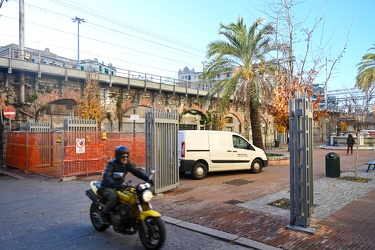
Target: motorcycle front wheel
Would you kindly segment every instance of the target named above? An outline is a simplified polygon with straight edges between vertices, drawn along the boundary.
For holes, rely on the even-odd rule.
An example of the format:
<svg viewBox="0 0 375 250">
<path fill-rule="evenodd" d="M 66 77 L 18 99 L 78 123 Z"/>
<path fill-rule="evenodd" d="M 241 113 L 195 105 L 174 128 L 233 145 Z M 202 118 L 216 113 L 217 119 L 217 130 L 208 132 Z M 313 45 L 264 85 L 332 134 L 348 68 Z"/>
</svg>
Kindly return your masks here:
<svg viewBox="0 0 375 250">
<path fill-rule="evenodd" d="M 139 236 L 142 243 L 147 249 L 153 249 L 151 250 L 159 249 L 162 247 L 165 241 L 166 237 L 166 231 L 165 226 L 163 220 L 159 217 L 149 217 L 144 221 L 145 229 L 141 224 L 139 231 Z"/>
<path fill-rule="evenodd" d="M 92 202 L 90 209 L 90 219 L 95 229 L 99 231 L 103 231 L 107 229 L 110 225 L 103 223 L 100 216 L 100 212 L 102 208 L 100 205 L 93 203 Z"/>
</svg>

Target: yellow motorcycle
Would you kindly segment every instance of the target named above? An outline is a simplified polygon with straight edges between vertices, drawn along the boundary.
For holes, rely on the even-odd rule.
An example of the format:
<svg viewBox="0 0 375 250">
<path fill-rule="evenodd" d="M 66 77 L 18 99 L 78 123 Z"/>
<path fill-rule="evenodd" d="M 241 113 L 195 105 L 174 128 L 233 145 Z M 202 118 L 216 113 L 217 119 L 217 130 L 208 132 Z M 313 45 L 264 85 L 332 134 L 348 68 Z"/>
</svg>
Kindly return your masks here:
<svg viewBox="0 0 375 250">
<path fill-rule="evenodd" d="M 109 224 L 103 222 L 100 215 L 103 208 L 107 201 L 107 200 L 98 193 L 102 183 L 98 181 L 90 181 L 90 189 L 86 190 L 86 194 L 92 201 L 90 209 L 90 219 L 95 229 L 99 231 L 104 231 L 112 225 L 115 232 L 127 235 L 132 235 L 138 233 L 142 244 L 148 249 L 158 249 L 162 247 L 166 238 L 166 229 L 160 213 L 152 209 L 151 201 L 153 197 L 153 193 L 151 190 L 151 185 L 148 183 L 142 183 L 135 186 L 127 185 L 127 188 L 115 191 L 119 198 L 119 203 L 109 214 Z M 114 172 L 114 176 L 124 179 L 122 172 Z"/>
</svg>

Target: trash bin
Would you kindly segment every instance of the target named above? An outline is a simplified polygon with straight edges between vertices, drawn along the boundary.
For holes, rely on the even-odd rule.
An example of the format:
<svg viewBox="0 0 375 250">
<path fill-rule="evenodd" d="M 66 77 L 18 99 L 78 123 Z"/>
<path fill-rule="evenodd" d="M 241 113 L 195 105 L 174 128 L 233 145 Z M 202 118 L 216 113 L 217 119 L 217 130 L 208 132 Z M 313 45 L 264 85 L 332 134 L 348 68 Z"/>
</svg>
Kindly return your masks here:
<svg viewBox="0 0 375 250">
<path fill-rule="evenodd" d="M 275 143 L 275 148 L 278 148 L 280 145 L 280 143 L 276 138 Z"/>
<path fill-rule="evenodd" d="M 325 164 L 326 170 L 326 177 L 328 177 L 335 178 L 340 177 L 340 158 L 338 154 L 334 152 L 331 152 L 327 154 L 325 160 L 326 166 Z"/>
</svg>

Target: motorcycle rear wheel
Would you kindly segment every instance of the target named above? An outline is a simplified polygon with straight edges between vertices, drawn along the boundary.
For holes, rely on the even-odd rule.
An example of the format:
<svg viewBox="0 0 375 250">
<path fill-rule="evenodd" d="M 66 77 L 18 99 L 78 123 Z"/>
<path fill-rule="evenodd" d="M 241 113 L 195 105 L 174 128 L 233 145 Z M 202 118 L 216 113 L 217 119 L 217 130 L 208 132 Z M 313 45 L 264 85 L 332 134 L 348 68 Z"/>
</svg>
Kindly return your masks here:
<svg viewBox="0 0 375 250">
<path fill-rule="evenodd" d="M 107 229 L 110 225 L 103 223 L 100 216 L 100 212 L 102 209 L 103 208 L 99 205 L 94 203 L 94 201 L 91 205 L 90 210 L 90 218 L 91 222 L 95 229 L 99 231 L 103 231 Z"/>
<path fill-rule="evenodd" d="M 144 223 L 146 227 L 146 232 L 142 226 L 140 226 L 139 232 L 139 236 L 142 243 L 146 248 L 151 250 L 160 249 L 163 245 L 166 239 L 166 231 L 165 226 L 163 220 L 159 217 L 148 217 L 144 222 Z"/>
</svg>

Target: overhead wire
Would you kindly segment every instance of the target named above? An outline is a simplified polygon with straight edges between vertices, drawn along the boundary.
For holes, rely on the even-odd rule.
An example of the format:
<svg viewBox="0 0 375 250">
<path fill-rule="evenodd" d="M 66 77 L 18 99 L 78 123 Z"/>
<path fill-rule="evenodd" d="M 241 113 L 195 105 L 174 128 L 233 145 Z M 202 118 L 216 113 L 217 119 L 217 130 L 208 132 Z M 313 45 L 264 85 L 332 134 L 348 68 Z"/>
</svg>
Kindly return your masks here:
<svg viewBox="0 0 375 250">
<path fill-rule="evenodd" d="M 134 25 L 124 21 L 116 19 L 110 18 L 109 19 L 107 15 L 103 15 L 95 10 L 93 10 L 86 6 L 81 5 L 75 2 L 74 3 L 74 4 L 82 6 L 82 8 L 77 7 L 71 4 L 64 3 L 63 1 L 49 0 L 51 1 L 61 5 L 66 6 L 70 8 L 78 10 L 84 13 L 87 13 L 93 16 L 98 18 L 120 26 L 125 27 L 138 32 L 167 42 L 170 43 L 188 48 L 194 50 L 201 51 L 199 52 L 205 53 L 205 50 L 183 42 L 161 35 L 155 32 L 149 31 L 143 28 L 140 28 Z M 73 2 L 68 0 L 67 0 L 69 2 Z M 92 11 L 87 11 L 90 10 Z"/>
<path fill-rule="evenodd" d="M 81 37 L 85 38 L 89 40 L 105 44 L 105 45 L 109 45 L 120 48 L 125 49 L 127 49 L 144 54 L 156 57 L 183 64 L 184 62 L 176 60 L 161 56 L 150 53 L 143 51 L 132 49 L 129 48 L 124 46 L 111 43 L 97 39 L 81 35 Z M 42 27 L 44 28 L 53 30 L 62 33 L 70 35 L 75 36 L 76 34 L 62 30 L 54 28 L 53 28 L 43 25 L 38 24 L 38 27 Z M 106 51 L 109 51 L 118 52 L 116 49 L 116 51 L 111 49 L 106 49 Z M 96 45 L 92 45 L 90 46 L 96 47 Z M 155 62 L 163 62 L 159 60 Z M 64 37 L 60 37 L 66 39 L 65 35 Z M 106 55 L 101 55 L 102 56 L 104 56 L 109 57 Z M 49 44 L 52 46 L 55 44 Z M 62 48 L 64 47 L 58 46 L 56 46 Z M 112 59 L 117 59 L 115 58 L 109 58 Z M 131 62 L 129 61 L 124 61 L 127 62 Z M 175 64 L 171 64 L 169 65 L 173 65 Z M 100 56 L 100 55 L 100 54 L 97 55 Z M 69 49 L 72 50 L 74 49 Z M 85 51 L 81 51 L 84 52 L 85 52 Z M 87 54 L 88 52 L 86 51 Z M 125 60 L 120 60 L 123 61 Z M 138 64 L 141 65 L 143 64 Z"/>
<path fill-rule="evenodd" d="M 101 28 L 106 32 L 111 31 L 118 34 L 122 34 L 124 35 L 131 36 L 137 39 L 149 42 L 152 45 L 158 45 L 172 50 L 176 50 L 184 53 L 190 56 L 195 56 L 200 58 L 200 59 L 204 58 L 201 56 L 188 51 L 181 49 L 180 49 L 163 44 L 159 43 L 137 36 L 133 35 L 114 29 L 102 26 L 95 23 L 91 23 L 91 25 L 95 27 L 96 30 L 99 26 Z M 71 8 L 79 10 L 79 11 L 88 12 L 89 14 L 102 19 L 103 20 L 108 20 L 108 21 L 118 25 L 122 25 L 121 23 L 105 17 L 106 16 L 96 14 L 96 13 L 89 12 L 84 9 L 80 8 L 77 8 L 71 5 L 67 5 L 61 2 L 62 3 L 55 1 L 52 0 L 52 2 L 62 4 Z M 32 4 L 28 4 L 28 6 L 52 13 L 55 15 L 61 16 L 63 17 L 70 18 L 70 17 L 64 14 L 55 12 L 50 10 L 33 5 Z M 186 62 L 181 62 L 176 60 L 151 53 L 146 53 L 149 55 L 180 63 L 184 63 Z M 104 43 L 109 43 L 98 39 L 89 38 L 93 40 Z M 132 50 L 135 51 L 139 53 L 145 53 L 144 51 L 136 50 Z M 123 48 L 124 48 L 124 46 L 120 46 L 112 43 L 111 45 L 117 46 Z M 87 22 L 88 25 L 91 22 Z M 163 39 L 167 41 L 169 40 L 167 39 Z M 132 49 L 130 48 L 126 48 L 130 50 Z M 175 43 L 173 44 L 177 44 L 179 43 Z M 146 33 L 147 35 L 147 32 L 143 32 Z"/>
</svg>

